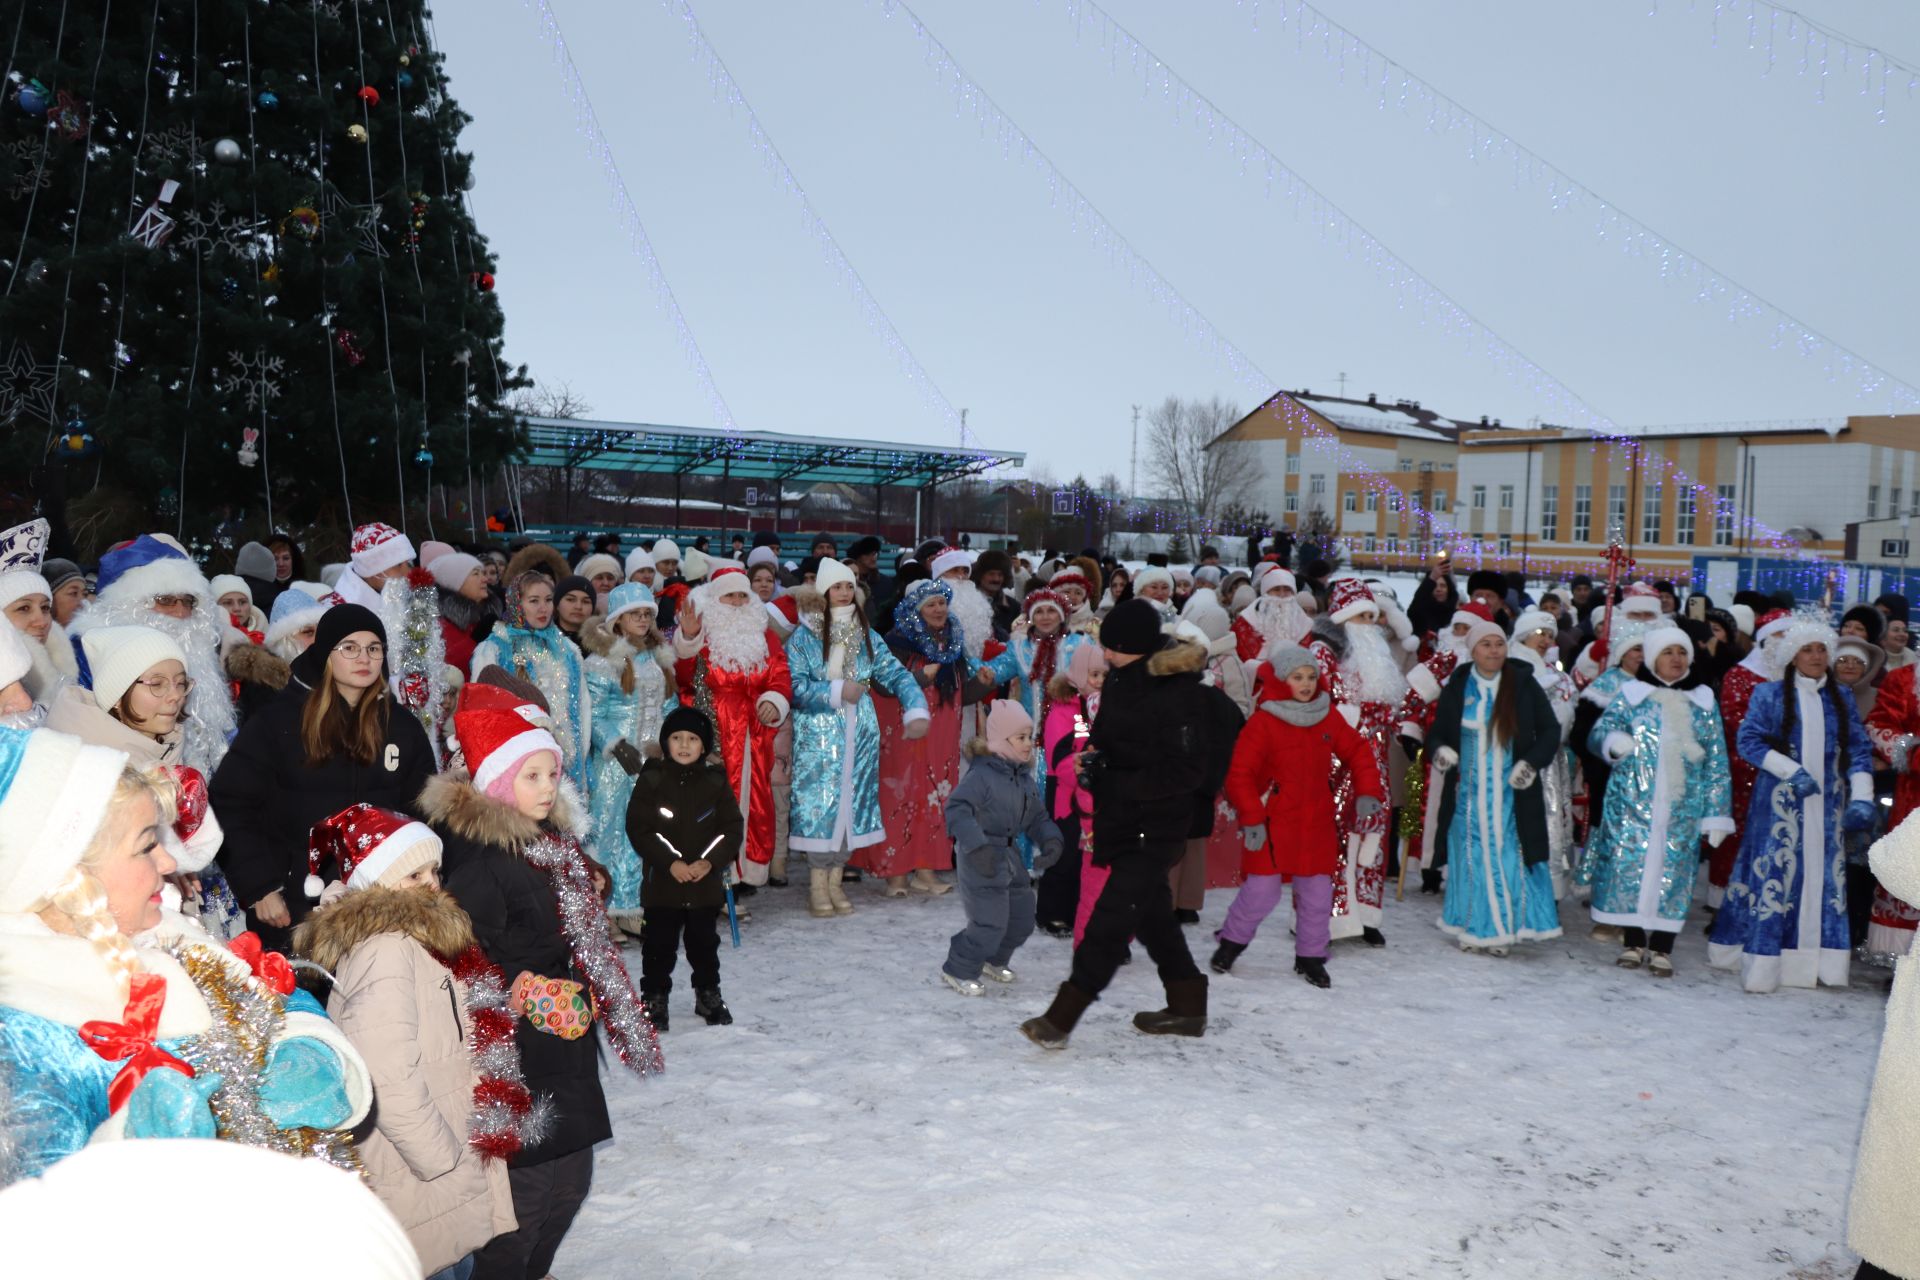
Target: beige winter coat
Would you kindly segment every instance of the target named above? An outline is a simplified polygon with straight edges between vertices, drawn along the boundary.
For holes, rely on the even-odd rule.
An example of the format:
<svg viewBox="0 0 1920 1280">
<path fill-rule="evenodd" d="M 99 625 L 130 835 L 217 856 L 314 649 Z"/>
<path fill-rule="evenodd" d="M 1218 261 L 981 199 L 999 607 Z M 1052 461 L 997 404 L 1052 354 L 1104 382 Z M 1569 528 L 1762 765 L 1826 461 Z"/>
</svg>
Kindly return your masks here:
<svg viewBox="0 0 1920 1280">
<path fill-rule="evenodd" d="M 1920 955 L 1900 958 L 1887 1005 L 1883 1038 L 1860 1142 L 1849 1206 L 1847 1244 L 1870 1262 L 1899 1276 L 1920 1276 L 1920 1165 L 1914 1158 L 1920 1150 L 1920 967 Z M 1906 902 L 1920 901 L 1920 814 L 1915 814 L 1870 849 L 1871 870 L 1889 893 Z"/>
<path fill-rule="evenodd" d="M 74 683 L 60 686 L 49 709 L 46 725 L 48 729 L 74 736 L 91 745 L 106 747 L 126 753 L 132 766 L 142 770 L 165 764 L 180 763 L 182 731 L 178 728 L 158 739 L 132 729 L 99 707 L 90 691 Z"/>
<path fill-rule="evenodd" d="M 359 1146 L 372 1188 L 403 1225 L 429 1275 L 459 1261 L 497 1235 L 517 1229 L 504 1163 L 485 1160 L 467 1142 L 476 1076 L 468 1053 L 471 1030 L 465 1011 L 466 989 L 434 955 L 456 956 L 473 942 L 470 920 L 446 893 L 374 888 L 352 892 L 309 918 L 302 926 L 295 947 L 335 975 L 327 1012 L 365 1059 L 375 1087 L 374 1126 Z"/>
</svg>

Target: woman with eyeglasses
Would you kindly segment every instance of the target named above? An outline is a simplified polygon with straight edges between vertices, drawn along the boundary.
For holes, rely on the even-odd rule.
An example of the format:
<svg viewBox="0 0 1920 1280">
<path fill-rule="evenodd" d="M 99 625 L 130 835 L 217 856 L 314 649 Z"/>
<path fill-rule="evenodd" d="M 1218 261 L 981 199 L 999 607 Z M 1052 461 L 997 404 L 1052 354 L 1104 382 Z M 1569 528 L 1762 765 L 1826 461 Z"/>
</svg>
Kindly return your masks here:
<svg viewBox="0 0 1920 1280">
<path fill-rule="evenodd" d="M 174 640 L 151 627 L 127 626 L 90 630 L 81 641 L 93 682 L 90 688 L 74 684 L 61 686 L 49 710 L 47 726 L 87 742 L 126 753 L 135 769 L 179 762 L 185 707 L 194 682 L 186 675 L 185 655 Z"/>
<path fill-rule="evenodd" d="M 381 619 L 363 606 L 342 604 L 325 611 L 316 625 L 314 642 L 292 664 L 288 688 L 245 722 L 210 785 L 210 801 L 226 834 L 218 859 L 248 920 L 268 949 L 287 950 L 291 931 L 318 903 L 307 891 L 309 832 L 316 823 L 358 802 L 416 815 L 418 793 L 437 767 L 433 747 L 418 719 L 395 704 L 387 679 L 387 637 Z"/>
</svg>

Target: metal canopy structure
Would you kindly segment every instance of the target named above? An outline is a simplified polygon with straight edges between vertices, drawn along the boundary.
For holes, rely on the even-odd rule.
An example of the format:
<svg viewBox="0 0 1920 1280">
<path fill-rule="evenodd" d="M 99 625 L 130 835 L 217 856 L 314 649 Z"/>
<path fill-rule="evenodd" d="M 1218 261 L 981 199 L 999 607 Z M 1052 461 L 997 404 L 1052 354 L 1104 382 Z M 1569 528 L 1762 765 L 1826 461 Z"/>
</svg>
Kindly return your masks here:
<svg viewBox="0 0 1920 1280">
<path fill-rule="evenodd" d="M 800 435 L 574 419 L 531 417 L 522 419 L 529 443 L 520 465 L 581 468 L 680 477 L 696 475 L 776 483 L 836 483 L 852 485 L 923 488 L 1025 461 L 1025 453 Z"/>
</svg>

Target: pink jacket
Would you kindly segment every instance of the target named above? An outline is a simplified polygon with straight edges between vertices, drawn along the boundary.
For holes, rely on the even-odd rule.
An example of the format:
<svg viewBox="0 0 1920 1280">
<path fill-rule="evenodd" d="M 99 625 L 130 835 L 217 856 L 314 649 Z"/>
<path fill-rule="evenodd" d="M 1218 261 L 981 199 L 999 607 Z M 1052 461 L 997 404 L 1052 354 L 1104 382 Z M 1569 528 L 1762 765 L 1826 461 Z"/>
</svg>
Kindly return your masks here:
<svg viewBox="0 0 1920 1280">
<path fill-rule="evenodd" d="M 1055 793 L 1051 816 L 1058 819 L 1074 815 L 1090 818 L 1093 807 L 1092 797 L 1082 789 L 1075 772 L 1065 767 L 1065 761 L 1085 747 L 1091 731 L 1094 709 L 1085 707 L 1085 699 L 1071 693 L 1066 697 L 1056 696 L 1050 705 L 1042 736 L 1048 775 L 1055 780 Z"/>
</svg>

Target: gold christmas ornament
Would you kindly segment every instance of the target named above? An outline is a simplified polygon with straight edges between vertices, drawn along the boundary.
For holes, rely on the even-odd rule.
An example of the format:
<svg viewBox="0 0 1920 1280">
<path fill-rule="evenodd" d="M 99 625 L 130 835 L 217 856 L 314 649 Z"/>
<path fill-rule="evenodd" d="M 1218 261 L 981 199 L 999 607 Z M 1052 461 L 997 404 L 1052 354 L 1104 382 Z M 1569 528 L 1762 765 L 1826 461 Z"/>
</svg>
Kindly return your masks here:
<svg viewBox="0 0 1920 1280">
<path fill-rule="evenodd" d="M 350 126 L 347 131 L 349 138 L 358 143 L 365 144 L 369 141 L 369 133 L 363 125 L 357 123 Z"/>
</svg>

